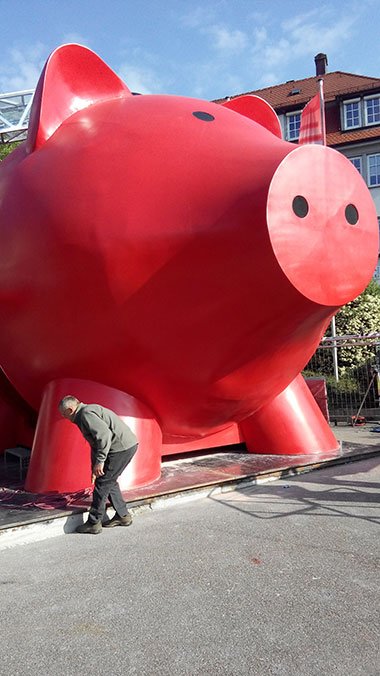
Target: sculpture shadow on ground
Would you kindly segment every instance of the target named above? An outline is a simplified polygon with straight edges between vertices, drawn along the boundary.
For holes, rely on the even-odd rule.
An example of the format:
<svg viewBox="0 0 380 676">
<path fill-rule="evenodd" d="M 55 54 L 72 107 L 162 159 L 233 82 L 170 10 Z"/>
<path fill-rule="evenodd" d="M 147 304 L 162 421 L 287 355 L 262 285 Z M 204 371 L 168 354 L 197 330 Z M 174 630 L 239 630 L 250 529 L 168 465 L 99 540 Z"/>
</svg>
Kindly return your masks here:
<svg viewBox="0 0 380 676">
<path fill-rule="evenodd" d="M 288 518 L 292 516 L 308 516 L 329 515 L 333 517 L 348 517 L 372 522 L 380 526 L 380 513 L 378 508 L 380 503 L 380 482 L 368 481 L 362 478 L 355 479 L 351 477 L 356 474 L 362 476 L 379 466 L 379 458 L 375 457 L 367 460 L 359 463 L 351 463 L 323 469 L 311 473 L 285 478 L 275 482 L 269 482 L 264 485 L 255 485 L 237 489 L 229 494 L 219 495 L 210 493 L 209 498 L 227 508 L 239 511 L 252 518 L 267 520 Z"/>
</svg>

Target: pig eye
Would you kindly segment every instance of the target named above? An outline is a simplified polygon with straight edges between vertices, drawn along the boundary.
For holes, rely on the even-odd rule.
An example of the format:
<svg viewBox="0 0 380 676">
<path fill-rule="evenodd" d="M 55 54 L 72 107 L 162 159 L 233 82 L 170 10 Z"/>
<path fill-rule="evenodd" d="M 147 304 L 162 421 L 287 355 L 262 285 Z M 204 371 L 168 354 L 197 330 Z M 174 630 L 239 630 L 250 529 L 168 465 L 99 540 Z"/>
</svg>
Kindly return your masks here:
<svg viewBox="0 0 380 676">
<path fill-rule="evenodd" d="M 214 116 L 206 112 L 200 111 L 196 111 L 191 114 L 197 118 L 204 121 L 212 121 L 215 119 Z"/>
<path fill-rule="evenodd" d="M 345 217 L 348 223 L 352 225 L 354 225 L 358 222 L 359 216 L 357 209 L 353 204 L 350 204 L 346 206 L 345 211 Z"/>
<path fill-rule="evenodd" d="M 309 206 L 307 201 L 303 196 L 299 195 L 293 199 L 292 207 L 294 212 L 298 217 L 303 218 L 307 215 L 309 210 Z"/>
</svg>

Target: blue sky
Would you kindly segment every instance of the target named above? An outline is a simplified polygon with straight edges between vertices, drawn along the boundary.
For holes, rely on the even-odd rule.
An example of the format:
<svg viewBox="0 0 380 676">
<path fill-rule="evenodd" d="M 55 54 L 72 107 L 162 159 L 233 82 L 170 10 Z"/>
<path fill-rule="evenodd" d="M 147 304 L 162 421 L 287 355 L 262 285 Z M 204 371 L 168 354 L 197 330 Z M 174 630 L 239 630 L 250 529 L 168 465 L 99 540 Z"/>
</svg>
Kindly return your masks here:
<svg viewBox="0 0 380 676">
<path fill-rule="evenodd" d="M 380 77 L 380 52 L 379 48 L 380 0 L 337 0 L 320 4 L 313 0 L 193 0 L 14 0 L 0 0 L 2 43 L 3 47 L 0 65 L 0 89 L 1 93 L 34 87 L 44 63 L 50 52 L 62 43 L 75 42 L 85 45 L 93 50 L 117 72 L 133 91 L 144 93 L 166 93 L 210 99 L 231 95 L 315 74 L 314 57 L 319 51 L 328 54 L 328 71 L 339 70 Z"/>
</svg>

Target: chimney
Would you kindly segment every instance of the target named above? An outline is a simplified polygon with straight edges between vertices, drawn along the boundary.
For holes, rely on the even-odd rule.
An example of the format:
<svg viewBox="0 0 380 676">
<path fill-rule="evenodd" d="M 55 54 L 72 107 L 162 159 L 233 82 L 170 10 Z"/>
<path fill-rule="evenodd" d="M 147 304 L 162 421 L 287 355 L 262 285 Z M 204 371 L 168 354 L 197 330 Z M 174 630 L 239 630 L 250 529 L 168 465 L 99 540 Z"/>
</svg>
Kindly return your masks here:
<svg viewBox="0 0 380 676">
<path fill-rule="evenodd" d="M 327 55 L 323 53 L 318 53 L 314 58 L 315 63 L 316 67 L 316 76 L 321 76 L 325 74 L 326 72 L 326 67 L 328 64 Z"/>
</svg>

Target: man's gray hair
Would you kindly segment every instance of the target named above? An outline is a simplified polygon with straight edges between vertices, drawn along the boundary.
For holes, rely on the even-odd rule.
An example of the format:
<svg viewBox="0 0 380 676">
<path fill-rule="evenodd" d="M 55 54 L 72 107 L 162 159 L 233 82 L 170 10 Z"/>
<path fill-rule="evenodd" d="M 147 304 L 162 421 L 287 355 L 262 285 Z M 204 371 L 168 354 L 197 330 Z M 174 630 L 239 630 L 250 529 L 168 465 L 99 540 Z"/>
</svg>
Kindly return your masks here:
<svg viewBox="0 0 380 676">
<path fill-rule="evenodd" d="M 71 409 L 76 408 L 80 403 L 80 402 L 75 396 L 71 395 L 66 395 L 68 396 L 63 397 L 58 406 L 61 411 L 65 411 L 70 408 Z"/>
</svg>

